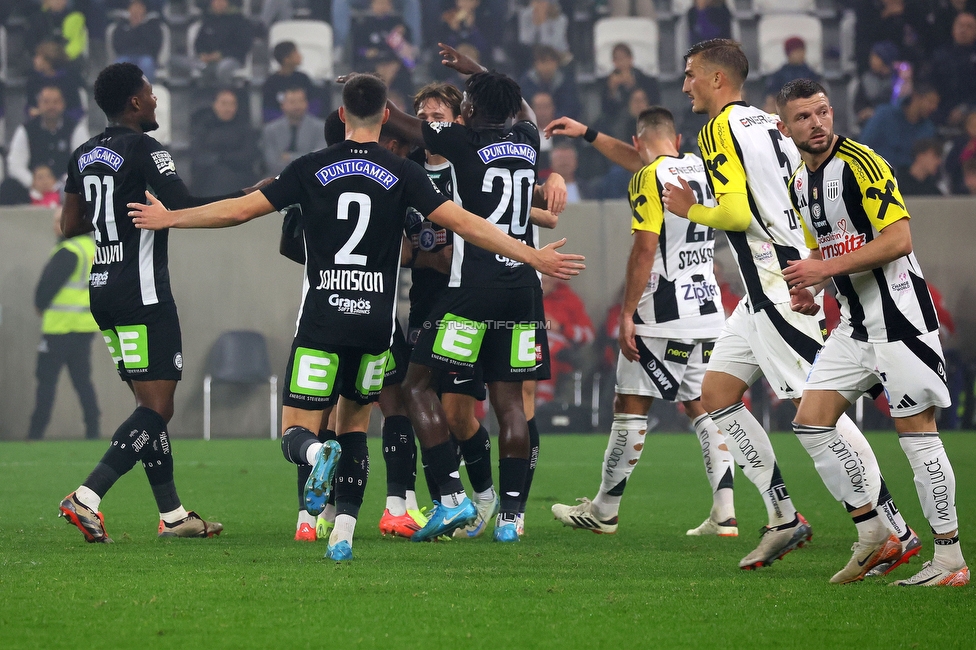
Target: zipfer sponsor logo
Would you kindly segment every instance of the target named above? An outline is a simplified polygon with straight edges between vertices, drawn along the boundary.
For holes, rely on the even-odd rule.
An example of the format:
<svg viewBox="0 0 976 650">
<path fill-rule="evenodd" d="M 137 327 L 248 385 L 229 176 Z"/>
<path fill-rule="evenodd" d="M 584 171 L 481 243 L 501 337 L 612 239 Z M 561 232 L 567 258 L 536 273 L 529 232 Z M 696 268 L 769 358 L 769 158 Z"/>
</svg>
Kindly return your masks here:
<svg viewBox="0 0 976 650">
<path fill-rule="evenodd" d="M 315 175 L 319 182 L 324 186 L 333 181 L 343 177 L 352 176 L 362 176 L 372 179 L 388 190 L 398 182 L 398 178 L 383 167 L 367 160 L 361 159 L 353 159 L 334 163 L 320 169 Z"/>
<path fill-rule="evenodd" d="M 79 156 L 78 163 L 79 172 L 83 171 L 90 165 L 96 163 L 101 163 L 111 168 L 117 172 L 125 161 L 122 156 L 108 148 L 97 146 L 91 151 Z"/>
</svg>

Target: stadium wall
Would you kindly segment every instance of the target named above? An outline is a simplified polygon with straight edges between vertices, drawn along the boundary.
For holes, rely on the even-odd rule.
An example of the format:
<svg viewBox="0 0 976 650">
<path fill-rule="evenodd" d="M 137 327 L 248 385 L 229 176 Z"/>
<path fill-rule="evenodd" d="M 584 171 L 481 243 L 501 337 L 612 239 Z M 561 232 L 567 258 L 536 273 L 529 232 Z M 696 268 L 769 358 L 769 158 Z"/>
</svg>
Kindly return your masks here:
<svg viewBox="0 0 976 650">
<path fill-rule="evenodd" d="M 273 371 L 282 375 L 294 330 L 303 279 L 300 267 L 277 254 L 281 218 L 266 217 L 234 229 L 170 232 L 170 273 L 183 328 L 184 377 L 176 394 L 176 414 L 169 428 L 176 437 L 202 436 L 202 387 L 207 354 L 220 332 L 244 328 L 261 332 L 267 337 Z M 34 400 L 34 373 L 40 321 L 33 308 L 33 290 L 54 243 L 48 209 L 0 209 L 0 440 L 24 440 Z M 972 226 L 976 211 L 974 199 L 949 197 L 910 201 L 915 251 L 927 278 L 939 289 L 958 326 L 954 344 L 969 359 L 976 357 L 976 311 L 968 308 L 976 302 L 973 255 L 976 239 Z M 601 324 L 608 307 L 617 299 L 630 247 L 630 211 L 625 201 L 589 202 L 568 207 L 556 231 L 543 231 L 544 242 L 567 237 L 566 251 L 582 253 L 587 257 L 587 269 L 572 285 L 583 298 L 596 325 Z M 268 436 L 268 388 L 218 385 L 214 387 L 213 436 Z M 104 347 L 97 341 L 93 348 L 93 374 L 102 414 L 102 437 L 107 437 L 131 412 L 134 403 L 126 386 L 119 381 Z M 82 438 L 81 411 L 66 374 L 62 372 L 55 409 L 46 438 Z M 729 278 L 736 274 L 726 246 L 719 258 Z"/>
</svg>

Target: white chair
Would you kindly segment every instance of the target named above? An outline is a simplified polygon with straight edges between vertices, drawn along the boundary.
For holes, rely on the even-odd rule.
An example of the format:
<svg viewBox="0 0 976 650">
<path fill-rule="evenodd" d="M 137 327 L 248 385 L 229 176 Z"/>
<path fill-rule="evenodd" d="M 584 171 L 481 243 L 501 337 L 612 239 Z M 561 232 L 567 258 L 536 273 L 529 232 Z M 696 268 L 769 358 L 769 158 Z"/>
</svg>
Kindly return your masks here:
<svg viewBox="0 0 976 650">
<path fill-rule="evenodd" d="M 605 18 L 597 21 L 594 27 L 594 49 L 596 74 L 601 77 L 609 75 L 613 69 L 612 60 L 612 48 L 619 43 L 626 43 L 632 50 L 634 57 L 634 65 L 644 73 L 655 77 L 659 75 L 659 54 L 658 50 L 659 40 L 657 21 L 645 18 L 620 17 L 618 18 Z"/>
<path fill-rule="evenodd" d="M 169 80 L 169 68 L 171 57 L 171 31 L 169 26 L 164 22 L 160 20 L 161 33 L 162 37 L 160 50 L 156 62 L 156 80 Z M 110 63 L 116 61 L 117 55 L 112 44 L 112 37 L 118 25 L 113 21 L 108 26 L 106 30 L 105 40 L 107 59 Z M 151 17 L 156 14 L 150 14 Z"/>
<path fill-rule="evenodd" d="M 333 28 L 326 22 L 314 20 L 288 20 L 274 23 L 269 30 L 268 45 L 271 51 L 279 42 L 290 41 L 295 43 L 302 56 L 303 62 L 299 69 L 315 81 L 331 81 L 333 77 Z M 280 65 L 272 58 L 270 64 L 271 72 L 276 71 Z"/>
<path fill-rule="evenodd" d="M 7 31 L 4 25 L 0 25 L 0 80 L 5 81 L 9 81 L 8 55 L 7 44 Z"/>
<path fill-rule="evenodd" d="M 191 23 L 187 29 L 186 38 L 187 56 L 192 68 L 191 76 L 198 79 L 201 75 L 200 70 L 196 65 L 198 61 L 197 54 L 195 50 L 195 41 L 202 25 L 202 20 L 196 20 Z M 234 72 L 234 78 L 242 80 L 249 83 L 254 78 L 253 51 L 253 42 L 251 48 L 249 49 L 242 67 Z"/>
<path fill-rule="evenodd" d="M 157 102 L 156 111 L 156 117 L 159 128 L 149 134 L 162 144 L 167 146 L 172 143 L 172 101 L 170 92 L 168 88 L 160 83 L 153 84 L 153 92 L 156 97 Z"/>
<path fill-rule="evenodd" d="M 759 50 L 759 74 L 764 75 L 771 74 L 783 66 L 787 60 L 783 45 L 786 40 L 795 36 L 802 38 L 806 45 L 806 62 L 815 71 L 822 73 L 823 69 L 822 26 L 819 18 L 800 14 L 774 14 L 762 16 L 759 21 L 757 30 Z"/>
<path fill-rule="evenodd" d="M 277 375 L 272 374 L 265 337 L 261 333 L 252 331 L 227 331 L 220 335 L 211 349 L 207 362 L 207 373 L 204 378 L 203 392 L 204 404 L 204 440 L 211 440 L 211 395 L 213 381 L 230 383 L 242 386 L 250 384 L 268 384 L 270 389 L 270 439 L 276 439 L 278 432 L 277 411 Z"/>
<path fill-rule="evenodd" d="M 816 4 L 816 0 L 753 0 L 752 4 L 754 9 L 760 14 L 781 13 L 790 13 L 813 12 L 817 10 Z"/>
</svg>

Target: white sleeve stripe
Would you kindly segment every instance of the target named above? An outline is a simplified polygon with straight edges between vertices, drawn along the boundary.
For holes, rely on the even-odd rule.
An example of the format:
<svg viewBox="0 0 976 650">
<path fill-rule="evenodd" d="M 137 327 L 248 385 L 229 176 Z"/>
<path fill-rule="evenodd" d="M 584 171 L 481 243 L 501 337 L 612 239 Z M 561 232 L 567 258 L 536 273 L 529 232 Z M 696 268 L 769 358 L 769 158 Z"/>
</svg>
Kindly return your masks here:
<svg viewBox="0 0 976 650">
<path fill-rule="evenodd" d="M 145 305 L 158 304 L 158 299 L 156 289 L 154 266 L 154 240 L 155 232 L 151 230 L 142 230 L 140 234 L 139 259 L 139 273 L 140 287 L 143 304 Z"/>
</svg>

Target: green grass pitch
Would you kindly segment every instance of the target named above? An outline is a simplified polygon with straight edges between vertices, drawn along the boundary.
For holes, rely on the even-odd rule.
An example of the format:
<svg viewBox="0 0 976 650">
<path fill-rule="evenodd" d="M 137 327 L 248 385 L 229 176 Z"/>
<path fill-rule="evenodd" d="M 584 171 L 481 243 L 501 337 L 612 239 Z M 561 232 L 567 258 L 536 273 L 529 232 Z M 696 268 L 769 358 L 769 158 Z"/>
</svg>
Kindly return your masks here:
<svg viewBox="0 0 976 650">
<path fill-rule="evenodd" d="M 87 545 L 78 531 L 56 518 L 58 501 L 80 483 L 105 449 L 105 442 L 0 443 L 0 647 L 7 648 L 349 648 L 521 648 L 772 647 L 937 648 L 974 647 L 976 589 L 888 589 L 890 578 L 906 577 L 922 566 L 917 559 L 888 578 L 843 586 L 829 585 L 828 578 L 848 561 L 855 532 L 842 507 L 831 499 L 793 435 L 777 434 L 772 437 L 791 496 L 814 528 L 813 543 L 758 572 L 741 572 L 736 562 L 756 545 L 765 514 L 755 489 L 737 473 L 738 539 L 689 538 L 683 533 L 706 517 L 711 500 L 693 435 L 651 435 L 623 500 L 618 535 L 604 536 L 564 528 L 550 516 L 549 505 L 595 494 L 606 436 L 546 436 L 528 510 L 526 535 L 518 545 L 494 544 L 487 538 L 426 545 L 381 537 L 377 528 L 385 497 L 385 473 L 378 440 L 370 439 L 374 465 L 350 563 L 324 561 L 325 545 L 292 541 L 297 507 L 294 469 L 283 460 L 276 441 L 174 441 L 177 481 L 184 504 L 226 524 L 223 536 L 209 540 L 157 540 L 155 504 L 140 467 L 123 477 L 101 504 L 114 545 Z M 922 558 L 932 557 L 932 538 L 920 512 L 911 473 L 894 434 L 870 435 L 895 500 L 923 540 Z M 964 550 L 973 562 L 976 513 L 976 440 L 971 433 L 943 435 L 954 465 Z"/>
</svg>

